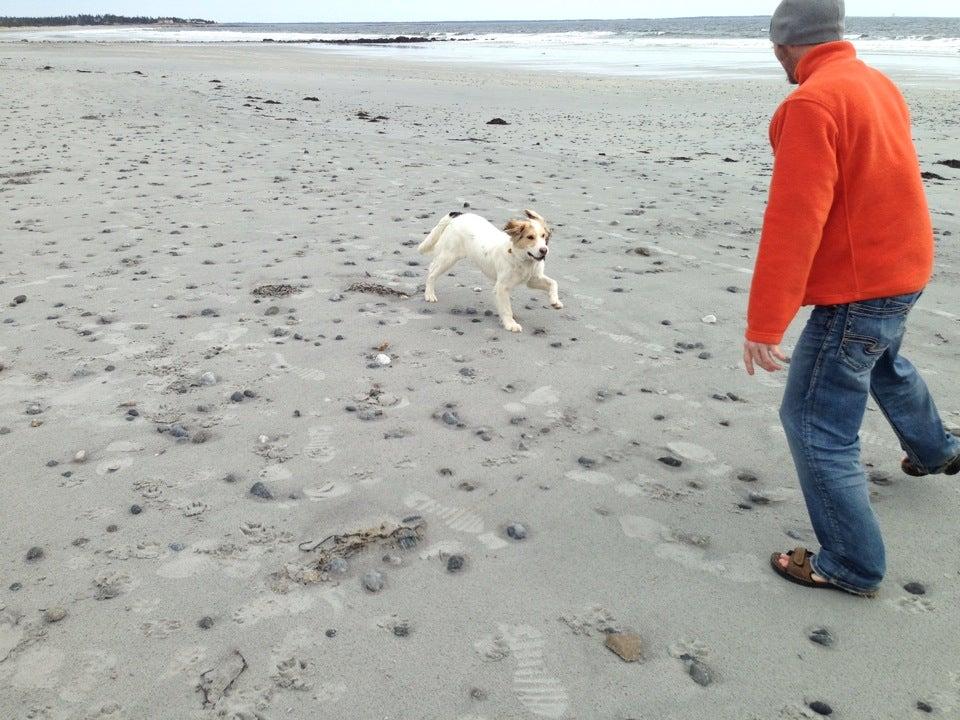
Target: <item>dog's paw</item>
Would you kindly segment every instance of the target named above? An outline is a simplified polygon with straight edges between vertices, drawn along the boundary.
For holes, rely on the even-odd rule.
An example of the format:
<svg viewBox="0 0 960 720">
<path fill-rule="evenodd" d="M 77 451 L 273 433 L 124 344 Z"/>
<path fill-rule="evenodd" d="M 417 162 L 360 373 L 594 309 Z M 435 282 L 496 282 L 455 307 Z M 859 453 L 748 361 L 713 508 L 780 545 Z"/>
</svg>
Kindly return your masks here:
<svg viewBox="0 0 960 720">
<path fill-rule="evenodd" d="M 561 301 L 557 300 L 556 302 L 551 303 L 551 307 L 558 310 L 563 309 L 564 305 Z"/>
<path fill-rule="evenodd" d="M 437 296 L 433 293 L 425 293 L 424 298 L 426 302 L 430 303 L 434 303 L 438 302 Z"/>
<path fill-rule="evenodd" d="M 514 321 L 510 321 L 508 322 L 504 322 L 504 328 L 509 331 L 514 333 L 518 333 L 522 332 L 522 326 Z"/>
</svg>

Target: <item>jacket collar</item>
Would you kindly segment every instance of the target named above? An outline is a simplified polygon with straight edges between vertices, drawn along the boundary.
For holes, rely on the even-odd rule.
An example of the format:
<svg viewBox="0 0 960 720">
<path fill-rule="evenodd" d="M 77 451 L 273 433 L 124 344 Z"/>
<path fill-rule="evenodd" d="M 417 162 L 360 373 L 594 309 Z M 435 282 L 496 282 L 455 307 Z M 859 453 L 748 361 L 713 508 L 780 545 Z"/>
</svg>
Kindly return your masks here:
<svg viewBox="0 0 960 720">
<path fill-rule="evenodd" d="M 816 47 L 807 53 L 800 61 L 796 69 L 796 79 L 802 84 L 819 69 L 828 63 L 842 59 L 856 59 L 856 52 L 854 46 L 849 41 L 837 41 L 823 44 Z"/>
</svg>

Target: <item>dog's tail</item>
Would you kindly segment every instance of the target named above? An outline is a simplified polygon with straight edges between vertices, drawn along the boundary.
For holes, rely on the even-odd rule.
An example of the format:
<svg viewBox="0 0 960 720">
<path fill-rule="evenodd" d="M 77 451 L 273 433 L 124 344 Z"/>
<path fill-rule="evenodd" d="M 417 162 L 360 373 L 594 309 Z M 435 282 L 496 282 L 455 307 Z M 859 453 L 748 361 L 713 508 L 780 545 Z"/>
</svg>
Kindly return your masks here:
<svg viewBox="0 0 960 720">
<path fill-rule="evenodd" d="M 445 231 L 451 222 L 463 213 L 458 212 L 452 212 L 443 217 L 419 246 L 418 250 L 420 254 L 430 254 L 434 249 Z"/>
</svg>

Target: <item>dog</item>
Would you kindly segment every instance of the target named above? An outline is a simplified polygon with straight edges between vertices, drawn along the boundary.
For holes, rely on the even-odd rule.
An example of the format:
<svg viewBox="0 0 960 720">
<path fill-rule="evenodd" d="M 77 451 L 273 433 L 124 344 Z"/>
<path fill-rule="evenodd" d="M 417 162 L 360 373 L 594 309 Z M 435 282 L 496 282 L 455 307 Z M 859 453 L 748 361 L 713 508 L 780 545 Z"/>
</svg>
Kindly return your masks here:
<svg viewBox="0 0 960 720">
<path fill-rule="evenodd" d="M 453 212 L 441 219 L 418 248 L 420 253 L 433 256 L 428 272 L 424 296 L 427 302 L 436 303 L 435 281 L 463 258 L 470 258 L 488 278 L 494 281 L 494 293 L 499 316 L 505 330 L 518 333 L 523 329 L 514 318 L 510 298 L 511 289 L 521 284 L 547 292 L 551 306 L 558 310 L 563 308 L 558 293 L 558 283 L 545 275 L 544 266 L 549 250 L 551 231 L 543 217 L 531 210 L 525 210 L 526 220 L 508 220 L 502 231 L 478 214 Z"/>
</svg>

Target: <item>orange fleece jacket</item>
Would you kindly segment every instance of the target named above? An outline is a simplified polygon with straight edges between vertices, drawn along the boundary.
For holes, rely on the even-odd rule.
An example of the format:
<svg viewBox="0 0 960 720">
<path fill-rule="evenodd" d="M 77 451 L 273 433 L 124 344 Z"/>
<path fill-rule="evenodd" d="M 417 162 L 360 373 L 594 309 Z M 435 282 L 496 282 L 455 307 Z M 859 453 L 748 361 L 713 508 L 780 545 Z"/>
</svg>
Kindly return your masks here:
<svg viewBox="0 0 960 720">
<path fill-rule="evenodd" d="M 916 152 L 912 139 L 909 111 L 901 93 L 887 77 L 859 61 L 849 41 L 822 44 L 803 57 L 796 71 L 799 86 L 776 111 L 769 130 L 775 158 L 773 174 L 749 302 L 747 340 L 778 345 L 801 305 L 834 305 L 916 292 L 926 287 L 933 268 L 933 232 Z"/>
</svg>

